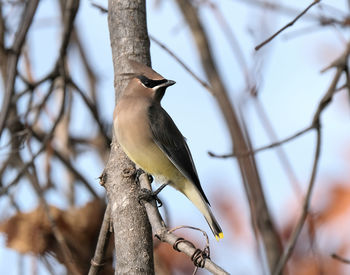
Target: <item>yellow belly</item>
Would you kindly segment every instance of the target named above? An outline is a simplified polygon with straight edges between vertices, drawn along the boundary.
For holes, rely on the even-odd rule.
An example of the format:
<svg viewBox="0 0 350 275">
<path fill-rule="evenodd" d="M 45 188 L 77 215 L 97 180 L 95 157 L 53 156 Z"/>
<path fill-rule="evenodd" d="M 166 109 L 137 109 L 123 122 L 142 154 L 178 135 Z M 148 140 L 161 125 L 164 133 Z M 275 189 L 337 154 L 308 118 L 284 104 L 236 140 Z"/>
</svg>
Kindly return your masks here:
<svg viewBox="0 0 350 275">
<path fill-rule="evenodd" d="M 156 177 L 161 177 L 181 185 L 181 182 L 185 180 L 185 178 L 182 174 L 173 164 L 153 140 L 151 131 L 148 125 L 147 109 L 142 108 L 146 108 L 142 101 L 132 101 L 133 104 L 123 105 L 123 109 L 117 110 L 117 114 L 114 123 L 114 128 L 117 139 L 124 151 L 132 161 L 148 173 Z"/>
</svg>

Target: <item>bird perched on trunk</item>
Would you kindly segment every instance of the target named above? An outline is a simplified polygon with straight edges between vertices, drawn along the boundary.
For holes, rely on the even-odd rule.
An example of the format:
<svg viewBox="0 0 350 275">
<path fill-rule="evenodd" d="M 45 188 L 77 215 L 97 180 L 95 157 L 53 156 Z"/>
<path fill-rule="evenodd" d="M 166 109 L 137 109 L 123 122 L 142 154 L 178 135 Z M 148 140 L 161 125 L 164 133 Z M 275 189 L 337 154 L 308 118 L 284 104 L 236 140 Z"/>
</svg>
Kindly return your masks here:
<svg viewBox="0 0 350 275">
<path fill-rule="evenodd" d="M 174 81 L 166 79 L 147 66 L 135 61 L 129 60 L 134 73 L 130 74 L 131 78 L 127 86 L 120 96 L 117 103 L 114 113 L 114 129 L 117 139 L 124 151 L 133 162 L 139 166 L 145 171 L 155 177 L 158 182 L 164 183 L 168 183 L 173 187 L 184 194 L 200 211 L 204 216 L 217 240 L 224 237 L 219 225 L 211 211 L 209 202 L 202 189 L 192 157 L 184 137 L 180 132 L 171 118 L 161 106 L 160 102 L 164 94 L 167 87 L 175 84 Z"/>
</svg>

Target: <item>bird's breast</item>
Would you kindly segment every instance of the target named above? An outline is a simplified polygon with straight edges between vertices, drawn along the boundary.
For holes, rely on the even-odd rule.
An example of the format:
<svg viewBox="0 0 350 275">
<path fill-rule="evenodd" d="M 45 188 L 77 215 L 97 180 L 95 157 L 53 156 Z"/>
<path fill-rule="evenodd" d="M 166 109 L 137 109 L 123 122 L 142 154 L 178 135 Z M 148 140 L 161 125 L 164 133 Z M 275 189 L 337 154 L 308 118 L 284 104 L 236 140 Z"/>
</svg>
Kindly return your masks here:
<svg viewBox="0 0 350 275">
<path fill-rule="evenodd" d="M 153 175 L 160 175 L 169 178 L 173 177 L 173 174 L 178 171 L 165 154 L 160 149 L 153 139 L 151 130 L 149 125 L 148 110 L 148 106 L 147 102 L 132 100 L 134 101 L 126 102 L 120 101 L 116 108 L 116 115 L 114 123 L 114 128 L 117 139 L 123 149 L 130 159 L 144 170 Z"/>
</svg>

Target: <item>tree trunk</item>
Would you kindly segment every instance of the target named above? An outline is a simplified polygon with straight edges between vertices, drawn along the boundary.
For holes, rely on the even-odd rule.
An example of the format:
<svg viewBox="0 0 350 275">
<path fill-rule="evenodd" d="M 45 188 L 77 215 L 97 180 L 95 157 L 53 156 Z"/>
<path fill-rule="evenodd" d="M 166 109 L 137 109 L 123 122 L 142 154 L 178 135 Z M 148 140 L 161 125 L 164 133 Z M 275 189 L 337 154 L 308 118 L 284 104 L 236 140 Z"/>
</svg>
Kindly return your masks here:
<svg viewBox="0 0 350 275">
<path fill-rule="evenodd" d="M 144 207 L 139 204 L 138 199 L 140 188 L 135 182 L 135 167 L 122 150 L 117 141 L 113 139 L 111 150 L 110 157 L 105 170 L 104 179 L 111 211 L 111 216 L 114 232 L 116 255 L 116 269 L 115 274 L 154 274 L 152 232 Z M 124 0 L 109 0 L 108 19 L 113 60 L 114 70 L 114 78 L 115 96 L 117 101 L 121 92 L 125 87 L 128 81 L 120 73 L 131 72 L 126 59 L 130 58 L 146 64 L 150 65 L 149 42 L 147 31 L 146 20 L 145 1 L 141 0 L 134 1 Z"/>
</svg>

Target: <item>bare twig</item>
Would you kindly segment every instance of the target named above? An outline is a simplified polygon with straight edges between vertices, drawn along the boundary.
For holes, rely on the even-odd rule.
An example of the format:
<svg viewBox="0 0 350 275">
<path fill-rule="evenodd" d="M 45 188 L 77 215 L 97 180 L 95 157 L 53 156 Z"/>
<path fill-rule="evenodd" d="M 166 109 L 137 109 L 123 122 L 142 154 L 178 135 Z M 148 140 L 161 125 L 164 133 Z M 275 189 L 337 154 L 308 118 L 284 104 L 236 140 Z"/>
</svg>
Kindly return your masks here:
<svg viewBox="0 0 350 275">
<path fill-rule="evenodd" d="M 1 196 L 7 193 L 11 187 L 14 187 L 19 181 L 30 166 L 32 166 L 35 160 L 44 150 L 46 146 L 42 146 L 32 157 L 32 158 L 29 162 L 23 163 L 22 167 L 19 170 L 15 178 L 9 184 L 4 187 L 0 189 L 0 196 Z"/>
<path fill-rule="evenodd" d="M 103 261 L 105 256 L 106 251 L 108 247 L 110 237 L 111 233 L 110 229 L 111 229 L 110 207 L 109 203 L 106 208 L 103 221 L 101 227 L 93 259 L 91 260 L 91 264 L 90 269 L 88 275 L 97 275 L 103 265 Z"/>
<path fill-rule="evenodd" d="M 300 186 L 298 182 L 299 182 L 286 152 L 284 148 L 280 146 L 276 148 L 276 154 L 280 161 L 282 168 L 284 169 L 297 198 L 302 198 L 302 191 Z M 276 132 L 269 118 L 263 103 L 259 99 L 258 97 L 253 97 L 253 101 L 257 115 L 260 120 L 263 127 L 264 127 L 265 131 L 270 138 L 271 141 L 275 141 L 278 140 Z"/>
<path fill-rule="evenodd" d="M 350 260 L 338 255 L 334 253 L 330 255 L 332 256 L 331 257 L 336 260 L 341 261 L 341 262 L 346 264 L 350 264 Z"/>
<path fill-rule="evenodd" d="M 251 155 L 269 149 L 273 148 L 277 146 L 283 145 L 283 144 L 293 140 L 294 139 L 315 128 L 317 126 L 315 125 L 311 125 L 301 130 L 294 134 L 293 135 L 281 140 L 270 144 L 265 146 L 260 147 L 252 151 L 246 152 L 240 152 L 223 155 L 219 155 L 212 152 L 208 152 L 209 155 L 213 157 L 220 158 L 240 157 Z"/>
<path fill-rule="evenodd" d="M 108 147 L 111 142 L 111 140 L 109 137 L 106 132 L 106 129 L 103 124 L 100 118 L 100 116 L 97 109 L 97 106 L 91 102 L 91 101 L 80 88 L 71 78 L 68 78 L 68 84 L 70 84 L 74 89 L 80 95 L 90 111 L 94 118 L 99 128 L 101 134 L 105 140 L 106 147 L 107 145 Z"/>
<path fill-rule="evenodd" d="M 6 27 L 5 20 L 3 14 L 3 5 L 0 1 L 0 67 L 2 80 L 4 83 L 6 78 L 7 72 L 7 53 L 5 47 L 5 39 Z M 0 135 L 1 137 L 1 133 Z"/>
<path fill-rule="evenodd" d="M 345 52 L 336 62 L 338 65 L 336 73 L 329 88 L 321 100 L 316 111 L 314 115 L 312 124 L 318 125 L 317 129 L 317 134 L 316 147 L 314 161 L 311 176 L 303 205 L 301 216 L 298 220 L 297 224 L 292 233 L 290 238 L 287 243 L 280 259 L 273 274 L 276 275 L 282 274 L 285 265 L 292 253 L 294 249 L 297 240 L 299 236 L 305 222 L 308 212 L 312 193 L 315 181 L 316 174 L 319 160 L 321 143 L 321 129 L 320 118 L 321 114 L 326 107 L 330 103 L 335 92 L 337 84 L 344 69 L 344 66 L 341 66 L 349 53 L 350 49 L 350 42 Z"/>
<path fill-rule="evenodd" d="M 25 89 L 19 92 L 18 92 L 13 96 L 12 103 L 15 103 L 19 99 L 25 94 L 30 91 L 32 91 L 42 84 L 49 80 L 53 81 L 58 75 L 58 72 L 55 68 L 54 70 L 50 72 L 50 73 L 38 80 L 34 82 L 32 82 L 24 78 L 24 76 L 22 76 L 23 79 L 27 86 Z"/>
<path fill-rule="evenodd" d="M 53 267 L 52 266 L 47 257 L 49 256 L 44 256 L 39 259 L 41 259 L 43 263 L 50 275 L 56 275 L 56 274 Z"/>
<path fill-rule="evenodd" d="M 78 48 L 81 59 L 82 62 L 85 68 L 89 83 L 90 93 L 93 102 L 97 105 L 98 101 L 97 103 L 98 98 L 96 96 L 96 85 L 98 78 L 95 72 L 93 67 L 90 62 L 88 57 L 89 55 L 86 51 L 86 50 L 80 39 L 79 33 L 75 27 L 72 33 L 72 43 L 74 43 L 77 47 Z"/>
<path fill-rule="evenodd" d="M 225 34 L 232 49 L 232 51 L 241 67 L 245 80 L 247 84 L 248 85 L 250 81 L 249 76 L 249 72 L 247 63 L 245 59 L 244 54 L 237 38 L 232 29 L 230 25 L 225 18 L 224 14 L 221 12 L 217 4 L 210 0 L 205 0 L 208 4 L 212 11 L 217 21 L 220 25 L 222 30 Z"/>
<path fill-rule="evenodd" d="M 151 35 L 149 35 L 150 39 L 154 42 L 164 50 L 178 62 L 192 77 L 196 80 L 206 89 L 211 93 L 213 93 L 212 89 L 208 83 L 207 83 L 194 73 L 179 57 L 164 44 L 162 43 L 157 39 Z"/>
<path fill-rule="evenodd" d="M 98 194 L 96 192 L 91 186 L 87 180 L 73 165 L 68 159 L 57 150 L 53 148 L 53 153 L 79 181 L 81 181 L 83 185 L 84 185 L 94 198 L 99 198 Z M 44 140 L 44 135 L 39 133 L 33 129 L 29 129 L 33 135 L 38 141 L 43 142 Z"/>
<path fill-rule="evenodd" d="M 66 0 L 63 13 L 63 30 L 61 46 L 59 52 L 59 57 L 64 58 L 66 55 L 67 48 L 68 46 L 72 31 L 73 31 L 74 20 L 79 7 L 79 4 L 80 0 Z"/>
<path fill-rule="evenodd" d="M 28 163 L 23 164 L 20 170 L 17 174 L 17 175 L 13 181 L 5 187 L 0 190 L 0 196 L 8 192 L 8 189 L 13 186 L 17 184 L 20 179 L 27 170 L 34 162 L 37 156 L 38 156 L 45 150 L 47 145 L 51 140 L 54 134 L 56 128 L 64 113 L 65 106 L 66 88 L 64 87 L 63 91 L 62 102 L 59 113 L 54 123 L 47 136 L 43 138 L 42 144 L 39 150 L 34 154 L 33 155 L 31 161 L 27 162 Z"/>
<path fill-rule="evenodd" d="M 94 7 L 98 9 L 101 13 L 108 13 L 108 9 L 99 4 L 92 1 L 90 1 L 90 4 Z"/>
<path fill-rule="evenodd" d="M 17 65 L 22 47 L 24 43 L 27 33 L 31 24 L 38 5 L 39 0 L 29 0 L 26 5 L 22 19 L 21 23 L 18 25 L 20 26 L 16 34 L 14 42 L 9 52 L 9 57 L 7 61 L 7 71 L 5 87 L 5 93 L 1 110 L 0 117 L 0 137 L 5 126 L 5 122 L 8 114 L 11 103 L 12 97 L 14 93 L 14 86 L 16 77 L 17 69 Z"/>
<path fill-rule="evenodd" d="M 33 188 L 37 194 L 42 205 L 45 213 L 50 223 L 52 230 L 54 236 L 58 244 L 60 250 L 62 254 L 64 262 L 68 270 L 74 275 L 81 275 L 81 274 L 74 261 L 70 250 L 62 233 L 59 228 L 58 228 L 54 219 L 52 215 L 48 204 L 43 195 L 43 192 L 41 187 L 37 179 L 38 178 L 33 175 L 31 175 L 31 177 L 30 181 L 33 187 Z M 33 169 L 35 172 L 35 168 L 33 165 Z"/>
<path fill-rule="evenodd" d="M 315 0 L 310 4 L 297 16 L 290 22 L 279 30 L 274 34 L 260 44 L 255 47 L 256 52 L 257 51 L 262 47 L 271 41 L 276 37 L 282 32 L 286 29 L 292 26 L 296 22 L 312 7 L 320 2 L 322 0 Z"/>
<path fill-rule="evenodd" d="M 294 16 L 296 14 L 300 12 L 300 11 L 295 8 L 288 6 L 284 5 L 280 2 L 269 1 L 265 0 L 264 1 L 258 0 L 235 0 L 242 3 L 248 5 L 260 8 L 266 10 L 268 10 L 281 14 L 281 13 Z M 304 16 L 304 18 L 315 20 L 314 19 L 318 20 L 320 18 L 315 15 L 310 13 L 309 13 Z"/>
<path fill-rule="evenodd" d="M 316 128 L 316 136 L 317 134 L 316 143 L 316 147 L 315 154 L 312 171 L 306 196 L 304 201 L 303 206 L 302 212 L 300 217 L 295 228 L 292 233 L 291 236 L 286 245 L 282 255 L 279 261 L 273 274 L 276 275 L 282 274 L 284 266 L 292 253 L 296 243 L 306 219 L 308 212 L 311 196 L 313 189 L 315 181 L 320 154 L 321 142 L 321 132 L 320 128 Z"/>
</svg>

